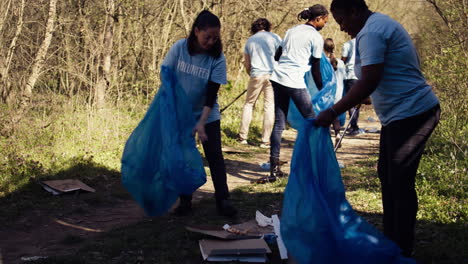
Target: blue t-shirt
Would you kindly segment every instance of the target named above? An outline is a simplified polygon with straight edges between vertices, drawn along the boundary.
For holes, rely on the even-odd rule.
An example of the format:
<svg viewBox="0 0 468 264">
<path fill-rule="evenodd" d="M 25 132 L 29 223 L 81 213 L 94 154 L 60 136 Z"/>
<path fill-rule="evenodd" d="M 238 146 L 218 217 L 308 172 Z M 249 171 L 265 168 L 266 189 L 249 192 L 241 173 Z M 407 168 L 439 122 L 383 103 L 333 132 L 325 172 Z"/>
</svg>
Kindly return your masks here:
<svg viewBox="0 0 468 264">
<path fill-rule="evenodd" d="M 249 38 L 246 43 L 245 47 L 244 52 L 250 56 L 250 62 L 251 66 L 250 77 L 254 77 L 264 75 L 270 75 L 272 72 L 275 64 L 274 57 L 275 52 L 281 43 L 281 38 L 277 35 L 273 33 L 266 31 L 259 31 Z"/>
<path fill-rule="evenodd" d="M 315 58 L 320 59 L 322 55 L 324 42 L 322 37 L 315 28 L 309 25 L 302 24 L 294 27 L 288 30 L 282 43 L 282 54 L 277 66 L 276 66 L 270 79 L 280 84 L 290 88 L 294 88 L 303 89 L 307 87 L 305 79 L 306 75 L 311 69 L 311 55 Z"/>
<path fill-rule="evenodd" d="M 226 69 L 226 61 L 223 53 L 219 58 L 215 58 L 206 54 L 198 54 L 191 56 L 188 51 L 187 40 L 185 39 L 180 39 L 171 48 L 167 54 L 162 64 L 174 70 L 177 80 L 185 91 L 192 104 L 192 111 L 197 121 L 200 117 L 206 100 L 207 86 L 209 80 L 216 83 L 223 84 L 227 84 Z M 219 104 L 216 102 L 211 110 L 206 123 L 209 123 L 220 119 Z"/>
<path fill-rule="evenodd" d="M 411 38 L 405 29 L 397 22 L 388 16 L 378 13 L 374 13 L 369 17 L 364 26 L 358 34 L 356 40 L 356 64 L 355 71 L 359 79 L 361 78 L 361 67 L 376 64 L 384 63 L 384 72 L 381 80 L 375 91 L 371 95 L 373 104 L 376 112 L 382 124 L 386 125 L 393 121 L 400 120 L 423 113 L 439 103 L 438 99 L 422 74 L 420 68 L 419 58 Z"/>
</svg>

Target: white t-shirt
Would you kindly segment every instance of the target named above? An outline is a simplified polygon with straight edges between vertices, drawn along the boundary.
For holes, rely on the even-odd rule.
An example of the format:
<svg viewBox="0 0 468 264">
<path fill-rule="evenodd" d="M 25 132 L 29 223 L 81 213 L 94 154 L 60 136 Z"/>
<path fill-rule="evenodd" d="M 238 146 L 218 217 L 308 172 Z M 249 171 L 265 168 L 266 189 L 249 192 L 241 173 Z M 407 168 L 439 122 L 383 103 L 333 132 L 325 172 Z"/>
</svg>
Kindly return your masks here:
<svg viewBox="0 0 468 264">
<path fill-rule="evenodd" d="M 207 85 L 209 80 L 216 83 L 223 84 L 227 84 L 226 67 L 226 61 L 223 53 L 219 58 L 214 58 L 206 54 L 198 54 L 191 56 L 188 51 L 187 40 L 185 39 L 180 39 L 170 49 L 161 65 L 166 66 L 175 71 L 175 77 L 186 93 L 187 97 L 191 100 L 193 113 L 196 120 L 200 118 L 201 113 L 205 104 L 207 91 Z M 206 123 L 209 123 L 220 119 L 219 104 L 216 102 L 211 110 Z"/>
<path fill-rule="evenodd" d="M 384 72 L 381 80 L 375 91 L 371 95 L 373 104 L 377 114 L 382 124 L 386 125 L 393 121 L 400 120 L 423 113 L 439 103 L 438 99 L 432 90 L 432 87 L 427 84 L 425 79 L 421 72 L 418 55 L 414 46 L 412 40 L 407 32 L 398 22 L 387 16 L 379 13 L 374 13 L 369 17 L 364 26 L 358 34 L 356 40 L 356 65 L 355 70 L 359 79 L 361 76 L 361 67 L 376 64 L 384 63 Z"/>
<path fill-rule="evenodd" d="M 346 57 L 348 59 L 345 61 L 346 69 L 346 74 L 345 79 L 348 80 L 357 79 L 354 69 L 355 65 L 355 41 L 356 39 L 354 38 L 345 43 L 344 44 L 342 50 L 342 57 Z"/>
<path fill-rule="evenodd" d="M 302 24 L 294 27 L 288 30 L 282 43 L 282 54 L 277 66 L 276 66 L 270 79 L 278 83 L 287 87 L 303 89 L 306 88 L 305 76 L 311 69 L 311 56 L 318 59 L 322 56 L 324 40 L 315 28 L 309 25 Z"/>
<path fill-rule="evenodd" d="M 340 59 L 337 58 L 337 70 L 335 71 L 336 81 L 336 86 L 335 103 L 342 99 L 344 87 L 344 82 L 346 74 L 346 68 L 344 62 Z"/>
<path fill-rule="evenodd" d="M 266 31 L 259 31 L 249 38 L 246 43 L 245 47 L 244 52 L 250 56 L 250 61 L 251 67 L 250 76 L 252 77 L 271 74 L 276 63 L 274 59 L 275 52 L 281 43 L 281 38 L 277 35 L 273 33 Z"/>
</svg>

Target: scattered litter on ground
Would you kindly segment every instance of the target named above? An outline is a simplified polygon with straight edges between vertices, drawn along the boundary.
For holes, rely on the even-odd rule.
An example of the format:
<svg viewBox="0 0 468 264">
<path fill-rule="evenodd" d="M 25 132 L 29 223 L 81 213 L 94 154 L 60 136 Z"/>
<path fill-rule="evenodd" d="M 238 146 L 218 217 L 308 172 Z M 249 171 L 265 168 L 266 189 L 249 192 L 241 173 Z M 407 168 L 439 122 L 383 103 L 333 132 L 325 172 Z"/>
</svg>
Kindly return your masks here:
<svg viewBox="0 0 468 264">
<path fill-rule="evenodd" d="M 280 230 L 280 221 L 277 215 L 270 217 L 265 216 L 261 212 L 256 211 L 255 220 L 251 220 L 240 224 L 234 225 L 225 224 L 223 227 L 217 226 L 186 226 L 187 230 L 210 236 L 219 239 L 204 239 L 199 241 L 200 250 L 204 261 L 233 261 L 250 262 L 265 263 L 267 260 L 267 254 L 272 252 L 267 244 L 277 244 L 280 252 L 281 258 L 286 260 L 287 256 L 287 252 L 281 239 Z"/>
<path fill-rule="evenodd" d="M 47 191 L 53 194 L 54 195 L 59 195 L 65 193 L 81 190 L 89 192 L 95 192 L 96 190 L 90 187 L 79 180 L 71 179 L 67 179 L 65 180 L 57 180 L 43 181 L 39 182 L 42 187 Z"/>
<path fill-rule="evenodd" d="M 25 262 L 41 260 L 42 259 L 46 259 L 49 257 L 43 256 L 33 256 L 31 257 L 21 257 L 21 261 Z"/>
<path fill-rule="evenodd" d="M 244 262 L 265 263 L 267 262 L 267 254 L 272 252 L 271 251 L 266 242 L 261 238 L 259 239 L 253 239 L 233 240 L 227 241 L 205 240 L 200 240 L 199 243 L 200 249 L 202 256 L 205 261 L 217 261 L 221 262 L 236 261 Z"/>
<path fill-rule="evenodd" d="M 366 119 L 370 122 L 375 122 L 378 121 L 374 118 L 370 116 Z"/>
<path fill-rule="evenodd" d="M 270 163 L 268 162 L 264 162 L 266 163 L 261 163 L 260 166 L 261 169 L 266 170 L 270 170 Z"/>
<path fill-rule="evenodd" d="M 255 219 L 256 220 L 258 225 L 262 227 L 273 226 L 273 222 L 272 218 L 269 218 L 264 215 L 259 211 L 257 209 Z"/>
<path fill-rule="evenodd" d="M 339 161 L 338 160 L 338 164 L 340 169 L 344 169 L 345 167 L 344 163 Z"/>
</svg>

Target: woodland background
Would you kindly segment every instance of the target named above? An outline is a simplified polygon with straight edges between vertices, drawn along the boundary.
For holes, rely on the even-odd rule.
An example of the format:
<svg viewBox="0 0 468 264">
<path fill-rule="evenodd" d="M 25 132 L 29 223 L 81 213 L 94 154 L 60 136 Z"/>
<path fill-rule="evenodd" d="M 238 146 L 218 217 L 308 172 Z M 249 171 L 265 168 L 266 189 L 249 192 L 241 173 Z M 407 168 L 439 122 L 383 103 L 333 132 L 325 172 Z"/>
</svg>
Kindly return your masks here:
<svg viewBox="0 0 468 264">
<path fill-rule="evenodd" d="M 301 10 L 316 3 L 321 3 L 328 7 L 331 1 L 257 0 L 234 1 L 230 0 L 167 1 L 157 0 L 1 0 L 0 5 L 0 200 L 10 201 L 21 188 L 30 182 L 49 177 L 78 164 L 93 164 L 119 171 L 120 159 L 125 141 L 141 119 L 158 88 L 160 63 L 172 44 L 189 33 L 193 19 L 203 9 L 209 9 L 220 17 L 222 25 L 222 39 L 228 65 L 228 83 L 220 91 L 219 102 L 222 108 L 244 90 L 248 77 L 243 67 L 243 47 L 250 34 L 250 25 L 256 18 L 265 17 L 273 23 L 272 31 L 282 36 L 289 27 L 299 23 L 296 18 Z M 416 43 L 420 56 L 423 72 L 441 100 L 442 120 L 428 145 L 418 173 L 418 191 L 423 210 L 419 212 L 418 218 L 426 218 L 442 223 L 456 223 L 466 226 L 468 217 L 467 194 L 467 140 L 468 130 L 467 109 L 468 59 L 467 52 L 468 24 L 466 0 L 367 0 L 371 10 L 388 14 L 406 27 Z M 222 129 L 224 144 L 234 144 L 242 104 L 241 99 L 223 114 Z M 334 38 L 339 57 L 341 45 L 349 39 L 330 16 L 329 24 L 320 32 L 325 37 Z M 261 126 L 261 116 L 256 114 L 253 126 Z"/>
</svg>

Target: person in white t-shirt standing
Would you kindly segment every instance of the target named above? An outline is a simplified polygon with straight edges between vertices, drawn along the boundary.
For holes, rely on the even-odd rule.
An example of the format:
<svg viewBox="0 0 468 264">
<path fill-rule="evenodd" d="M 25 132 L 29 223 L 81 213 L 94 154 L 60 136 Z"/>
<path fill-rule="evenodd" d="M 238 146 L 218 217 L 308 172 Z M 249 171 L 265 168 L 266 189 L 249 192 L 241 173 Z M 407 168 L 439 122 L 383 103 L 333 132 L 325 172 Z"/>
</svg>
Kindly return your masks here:
<svg viewBox="0 0 468 264">
<path fill-rule="evenodd" d="M 304 24 L 295 26 L 287 31 L 278 53 L 279 57 L 278 65 L 276 66 L 270 79 L 274 90 L 275 112 L 275 120 L 273 129 L 270 140 L 271 144 L 270 153 L 270 175 L 259 180 L 258 183 L 273 181 L 278 177 L 283 177 L 287 176 L 280 170 L 280 162 L 279 164 L 281 137 L 285 128 L 290 100 L 292 100 L 304 118 L 311 118 L 315 116 L 313 109 L 310 95 L 307 89 L 305 78 L 307 73 L 310 71 L 318 89 L 321 90 L 322 86 L 322 81 L 320 69 L 320 59 L 322 55 L 324 42 L 322 36 L 317 32 L 324 27 L 328 20 L 328 10 L 322 5 L 317 4 L 304 10 L 298 14 L 298 19 L 308 21 Z"/>
<path fill-rule="evenodd" d="M 269 80 L 275 64 L 274 55 L 281 42 L 281 38 L 274 33 L 270 32 L 271 24 L 266 18 L 259 18 L 252 23 L 251 30 L 253 35 L 246 42 L 244 53 L 244 62 L 246 70 L 250 77 L 247 89 L 246 100 L 244 105 L 239 134 L 239 140 L 241 144 L 247 144 L 247 140 L 249 128 L 252 117 L 252 110 L 261 92 L 264 92 L 264 107 L 263 128 L 260 148 L 269 148 L 270 144 L 270 138 L 274 122 L 274 100 L 273 89 Z"/>
<path fill-rule="evenodd" d="M 354 38 L 344 43 L 342 50 L 342 60 L 345 64 L 346 68 L 346 74 L 345 81 L 344 94 L 346 94 L 355 83 L 357 80 L 354 69 L 355 63 L 355 47 L 356 39 Z M 350 122 L 350 129 L 347 134 L 352 136 L 360 133 L 358 123 L 360 109 L 359 108 L 353 107 L 349 110 Z M 353 115 L 354 112 L 354 117 Z"/>
<path fill-rule="evenodd" d="M 403 255 L 408 257 L 412 255 L 414 244 L 414 235 L 418 202 L 415 186 L 416 173 L 427 141 L 440 120 L 440 111 L 439 100 L 421 72 L 418 54 L 409 34 L 398 22 L 383 14 L 373 12 L 369 10 L 364 0 L 333 0 L 331 10 L 336 21 L 340 26 L 341 30 L 348 33 L 351 37 L 356 38 L 356 61 L 355 70 L 358 80 L 340 101 L 328 109 L 320 113 L 317 118 L 317 124 L 328 127 L 337 116 L 363 101 L 367 96 L 371 95 L 375 110 L 382 124 L 380 143 L 378 167 L 378 175 L 381 183 L 382 191 L 384 234 L 394 241 L 401 247 Z"/>
</svg>

